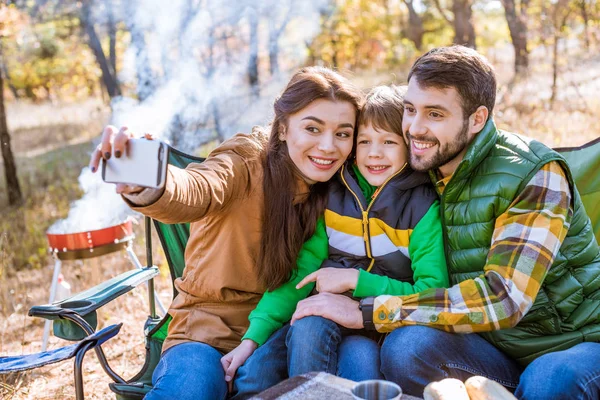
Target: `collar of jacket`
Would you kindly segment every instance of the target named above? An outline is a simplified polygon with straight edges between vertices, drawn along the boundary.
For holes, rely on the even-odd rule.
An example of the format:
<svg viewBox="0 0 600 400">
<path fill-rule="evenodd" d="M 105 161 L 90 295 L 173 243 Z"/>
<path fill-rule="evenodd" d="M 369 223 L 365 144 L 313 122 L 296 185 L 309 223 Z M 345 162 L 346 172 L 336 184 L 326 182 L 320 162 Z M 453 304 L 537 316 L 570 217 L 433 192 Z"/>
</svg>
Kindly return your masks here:
<svg viewBox="0 0 600 400">
<path fill-rule="evenodd" d="M 418 173 L 411 169 L 407 163 L 404 168 L 395 176 L 383 186 L 378 188 L 375 193 L 379 192 L 377 197 L 381 197 L 384 190 L 387 192 L 391 190 L 398 191 L 410 189 L 428 182 L 428 178 L 426 174 L 422 173 Z M 371 202 L 365 198 L 356 178 L 351 173 L 351 165 L 349 161 L 342 166 L 338 176 L 343 185 L 346 182 L 349 188 L 356 196 L 360 200 L 362 208 L 366 210 Z"/>
</svg>

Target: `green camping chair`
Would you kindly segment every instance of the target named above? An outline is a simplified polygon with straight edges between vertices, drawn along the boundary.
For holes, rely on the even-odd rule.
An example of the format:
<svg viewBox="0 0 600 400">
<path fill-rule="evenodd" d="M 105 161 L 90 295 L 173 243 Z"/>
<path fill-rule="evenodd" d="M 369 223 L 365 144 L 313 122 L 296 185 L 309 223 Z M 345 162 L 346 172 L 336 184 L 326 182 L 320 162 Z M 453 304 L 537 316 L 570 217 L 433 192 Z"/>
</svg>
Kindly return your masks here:
<svg viewBox="0 0 600 400">
<path fill-rule="evenodd" d="M 563 155 L 570 166 L 575 183 L 587 213 L 591 220 L 596 239 L 600 244 L 600 138 L 578 147 L 568 147 L 554 149 Z"/>
<path fill-rule="evenodd" d="M 95 329 L 95 310 L 119 296 L 133 289 L 136 285 L 145 281 L 149 281 L 150 315 L 145 326 L 144 332 L 146 340 L 146 360 L 140 372 L 127 381 L 111 371 L 99 345 L 95 348 L 104 369 L 115 382 L 110 384 L 111 390 L 116 393 L 117 399 L 141 399 L 151 388 L 152 373 L 159 360 L 163 341 L 166 337 L 170 316 L 158 318 L 154 310 L 154 295 L 152 279 L 158 272 L 156 267 L 151 266 L 143 269 L 131 271 L 66 300 L 49 305 L 32 307 L 30 315 L 53 319 L 57 323 L 69 323 L 57 332 L 67 339 L 79 339 Z M 587 211 L 591 218 L 596 236 L 600 243 L 600 138 L 587 144 L 576 148 L 564 148 L 556 149 L 565 157 L 572 168 L 575 181 Z M 164 224 L 154 220 L 154 225 L 169 265 L 172 281 L 181 276 L 185 265 L 184 252 L 189 236 L 189 224 Z M 192 162 L 203 162 L 202 158 L 187 155 L 172 148 L 169 154 L 169 164 L 183 168 Z M 151 220 L 146 217 L 146 244 L 148 265 L 152 265 Z M 77 325 L 64 319 L 67 312 L 71 319 L 76 316 Z M 66 308 L 70 304 L 83 307 Z M 173 286 L 174 296 L 178 294 Z"/>
</svg>

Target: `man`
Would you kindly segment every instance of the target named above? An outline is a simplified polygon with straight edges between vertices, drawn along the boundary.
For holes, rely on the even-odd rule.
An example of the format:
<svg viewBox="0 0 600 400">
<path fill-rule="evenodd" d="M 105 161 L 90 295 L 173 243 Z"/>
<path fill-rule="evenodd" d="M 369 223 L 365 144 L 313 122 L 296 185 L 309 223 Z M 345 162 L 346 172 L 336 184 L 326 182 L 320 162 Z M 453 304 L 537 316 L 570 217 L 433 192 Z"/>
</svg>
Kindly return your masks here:
<svg viewBox="0 0 600 400">
<path fill-rule="evenodd" d="M 390 332 L 381 349 L 382 371 L 387 379 L 399 383 L 407 394 L 422 395 L 426 383 L 449 377 L 465 379 L 472 375 L 482 375 L 497 381 L 515 392 L 516 397 L 529 399 L 596 398 L 600 395 L 600 249 L 564 159 L 557 153 L 540 143 L 521 136 L 497 130 L 491 117 L 495 101 L 496 81 L 492 67 L 485 58 L 473 50 L 460 46 L 433 49 L 416 61 L 409 74 L 403 128 L 413 170 L 428 170 L 440 196 L 447 260 L 452 287 L 445 289 L 431 289 L 415 295 L 401 297 L 385 296 L 363 300 L 360 305 L 350 299 L 325 293 L 306 299 L 299 304 L 292 322 L 307 315 L 320 315 L 351 328 L 373 327 L 382 332 Z"/>
</svg>

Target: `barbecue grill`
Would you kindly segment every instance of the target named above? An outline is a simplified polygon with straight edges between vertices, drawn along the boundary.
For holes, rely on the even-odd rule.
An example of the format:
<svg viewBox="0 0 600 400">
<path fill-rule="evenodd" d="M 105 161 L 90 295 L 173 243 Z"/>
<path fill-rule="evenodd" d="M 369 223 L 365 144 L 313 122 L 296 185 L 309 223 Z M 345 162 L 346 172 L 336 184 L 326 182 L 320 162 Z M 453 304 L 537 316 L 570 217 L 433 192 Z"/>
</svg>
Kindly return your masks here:
<svg viewBox="0 0 600 400">
<path fill-rule="evenodd" d="M 50 291 L 49 304 L 55 301 L 58 280 L 62 266 L 62 261 L 87 259 L 101 256 L 122 250 L 126 251 L 130 260 L 137 268 L 142 269 L 143 267 L 132 249 L 134 236 L 131 218 L 126 221 L 110 227 L 87 231 L 71 233 L 47 233 L 49 249 L 55 260 L 53 275 Z M 42 351 L 46 351 L 51 321 L 46 319 L 44 330 L 42 346 Z M 154 297 L 163 315 L 166 315 L 166 310 L 155 292 Z"/>
<path fill-rule="evenodd" d="M 101 229 L 84 232 L 61 234 L 46 233 L 50 247 L 49 250 L 58 260 L 67 260 L 84 259 L 96 257 L 107 254 L 130 247 L 134 237 L 131 219 L 120 224 Z"/>
</svg>

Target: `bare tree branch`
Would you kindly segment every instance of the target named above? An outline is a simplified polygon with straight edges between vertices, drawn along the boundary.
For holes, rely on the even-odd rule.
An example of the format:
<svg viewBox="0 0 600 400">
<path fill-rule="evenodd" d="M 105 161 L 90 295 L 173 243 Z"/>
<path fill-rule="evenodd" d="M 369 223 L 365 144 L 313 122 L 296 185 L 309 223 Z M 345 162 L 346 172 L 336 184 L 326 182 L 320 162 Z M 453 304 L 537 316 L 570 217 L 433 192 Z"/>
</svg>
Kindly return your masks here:
<svg viewBox="0 0 600 400">
<path fill-rule="evenodd" d="M 454 20 L 451 18 L 449 16 L 446 12 L 441 5 L 439 0 L 434 0 L 434 3 L 437 9 L 441 15 L 450 25 L 454 25 Z"/>
</svg>

